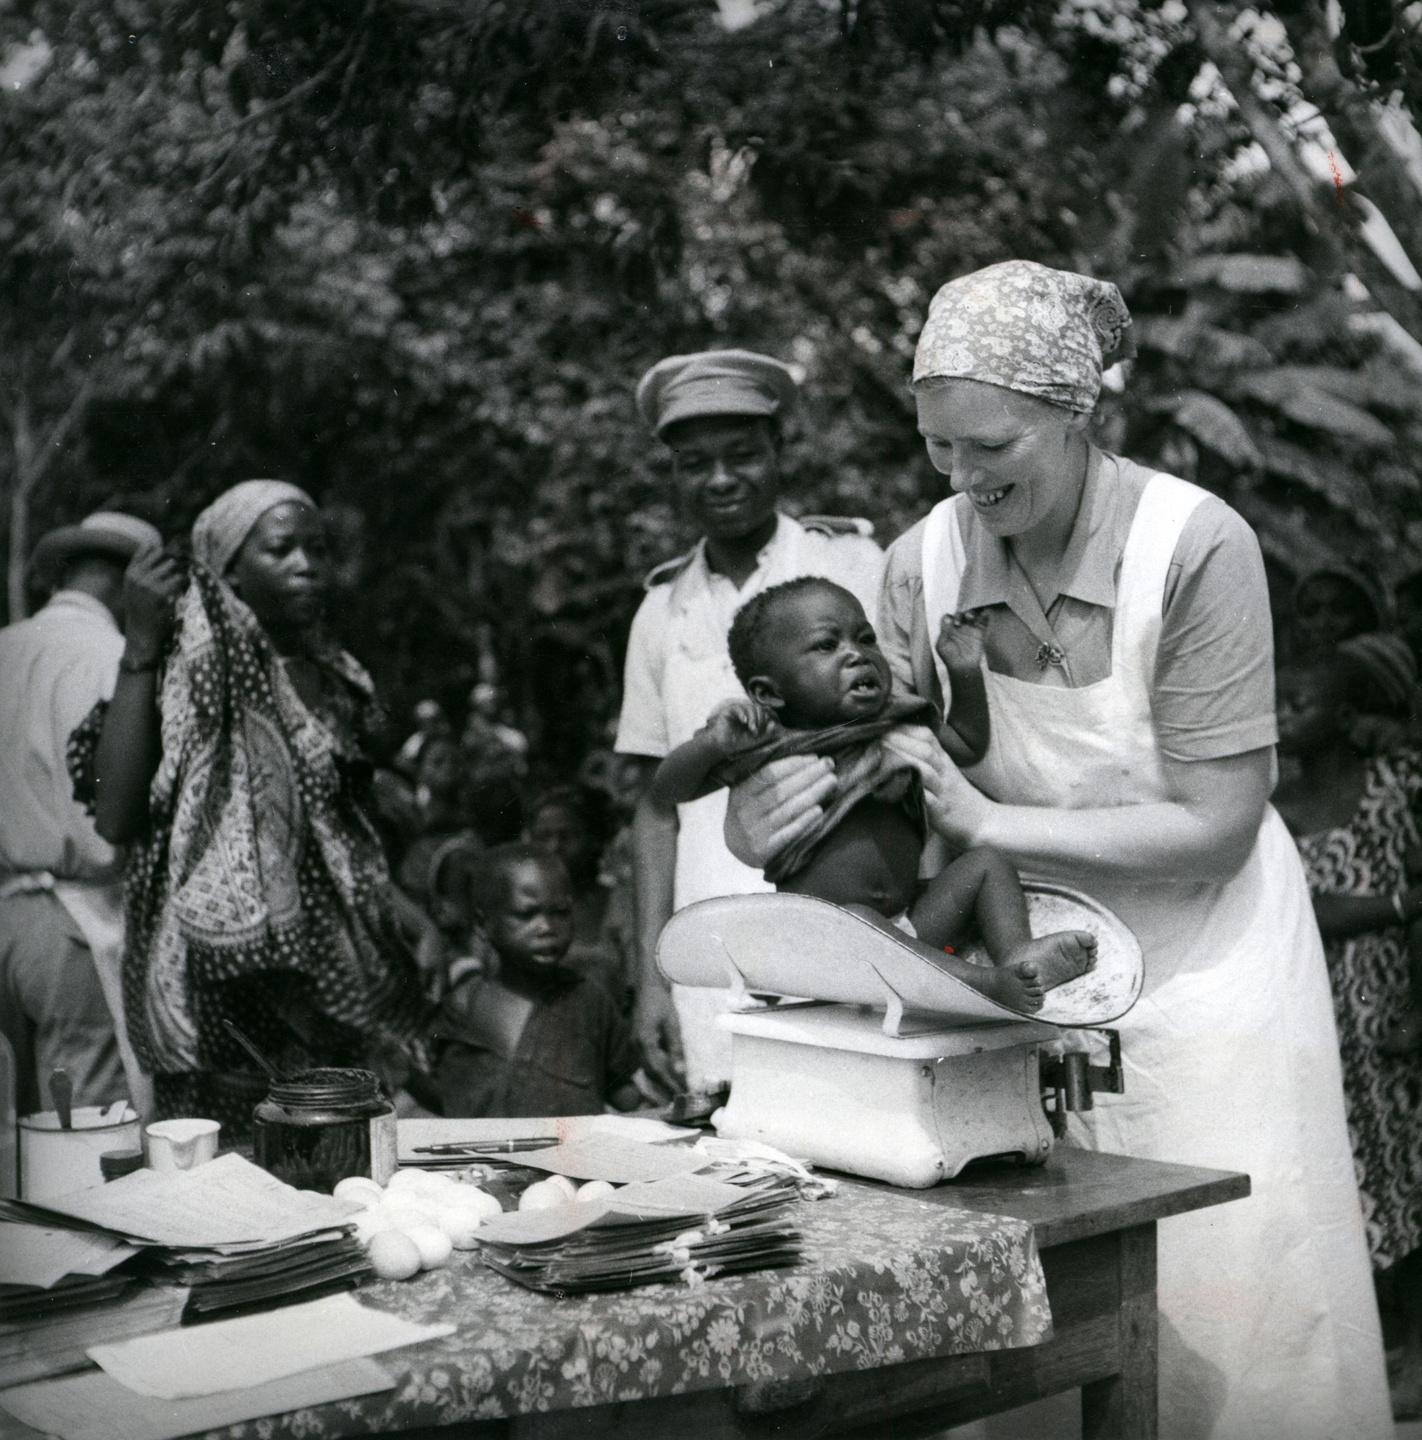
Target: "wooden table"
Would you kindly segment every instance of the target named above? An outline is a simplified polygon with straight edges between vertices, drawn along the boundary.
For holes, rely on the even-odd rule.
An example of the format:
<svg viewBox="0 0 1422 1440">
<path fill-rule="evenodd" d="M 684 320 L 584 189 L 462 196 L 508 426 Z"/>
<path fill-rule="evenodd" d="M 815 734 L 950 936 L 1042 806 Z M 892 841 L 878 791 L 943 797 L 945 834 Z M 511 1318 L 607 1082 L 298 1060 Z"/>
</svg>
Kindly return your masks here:
<svg viewBox="0 0 1422 1440">
<path fill-rule="evenodd" d="M 1022 1218 L 1034 1225 L 1053 1311 L 1055 1338 L 1035 1347 L 917 1361 L 870 1371 L 837 1374 L 797 1386 L 755 1385 L 433 1430 L 403 1432 L 403 1440 L 731 1440 L 812 1440 L 832 1436 L 863 1440 L 914 1440 L 1069 1389 L 1081 1388 L 1084 1440 L 1153 1440 L 1157 1433 L 1156 1223 L 1167 1217 L 1246 1197 L 1250 1188 L 1248 1176 L 1059 1147 L 1045 1167 L 982 1167 L 934 1190 L 908 1193 L 930 1201 Z"/>
</svg>

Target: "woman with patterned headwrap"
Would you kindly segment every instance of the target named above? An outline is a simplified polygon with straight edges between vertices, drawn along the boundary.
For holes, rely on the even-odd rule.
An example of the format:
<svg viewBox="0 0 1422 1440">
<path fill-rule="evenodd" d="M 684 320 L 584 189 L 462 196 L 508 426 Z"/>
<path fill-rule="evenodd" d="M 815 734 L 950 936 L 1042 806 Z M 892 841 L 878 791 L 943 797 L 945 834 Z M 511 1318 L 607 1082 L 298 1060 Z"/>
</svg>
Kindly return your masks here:
<svg viewBox="0 0 1422 1440">
<path fill-rule="evenodd" d="M 1405 743 L 1374 754 L 1359 747 L 1360 720 L 1405 721 L 1417 682 L 1417 665 L 1405 642 L 1393 635 L 1367 633 L 1343 642 L 1333 655 L 1282 670 L 1279 677 L 1280 752 L 1296 757 L 1300 773 L 1281 788 L 1274 800 L 1298 841 L 1325 944 L 1338 1027 L 1347 1110 L 1372 1260 L 1382 1293 L 1396 1301 L 1403 1350 L 1392 1387 L 1397 1418 L 1422 1414 L 1422 1105 L 1422 1011 L 1422 751 Z"/>
<path fill-rule="evenodd" d="M 1106 367 L 1132 353 L 1129 315 L 1115 285 L 1014 260 L 953 281 L 936 294 L 915 353 L 914 392 L 930 459 L 954 492 L 891 548 L 880 608 L 881 641 L 901 688 L 941 706 L 949 687 L 933 644 L 945 620 L 968 608 L 985 611 L 984 662 L 992 734 L 985 758 L 965 774 L 954 767 L 927 728 L 886 741 L 922 773 L 932 825 L 953 849 L 992 844 L 1025 870 L 1096 894 L 1135 930 L 1147 960 L 1144 995 L 1120 1022 L 1126 1093 L 1071 1119 L 1070 1139 L 1104 1151 L 1251 1173 L 1250 1199 L 1165 1222 L 1159 1232 L 1160 1434 L 1168 1440 L 1379 1439 L 1391 1433 L 1381 1345 L 1348 1137 L 1327 973 L 1298 853 L 1268 798 L 1275 776 L 1271 621 L 1262 560 L 1250 527 L 1223 502 L 1193 485 L 1097 450 L 1086 435 Z M 833 779 L 822 760 L 792 758 L 765 769 L 731 796 L 726 836 L 740 858 L 753 864 L 814 824 Z M 1125 1421 L 1130 1433 L 1153 1433 L 1144 1413 Z"/>
<path fill-rule="evenodd" d="M 156 548 L 135 560 L 126 577 L 127 645 L 114 698 L 92 725 L 93 745 L 73 747 L 78 779 L 94 799 L 97 829 L 112 842 L 130 844 L 124 986 L 129 1026 L 139 1058 L 154 1075 L 159 1113 L 209 1115 L 243 1135 L 266 1084 L 222 1024 L 229 1018 L 286 1072 L 316 1065 L 368 1065 L 394 1083 L 404 1079 L 404 1047 L 418 1032 L 427 1013 L 411 943 L 427 934 L 395 891 L 363 801 L 371 770 L 363 749 L 377 716 L 371 683 L 361 665 L 322 636 L 321 623 L 328 565 L 320 517 L 306 492 L 283 482 L 256 479 L 234 487 L 203 511 L 193 527 L 190 575 Z"/>
</svg>

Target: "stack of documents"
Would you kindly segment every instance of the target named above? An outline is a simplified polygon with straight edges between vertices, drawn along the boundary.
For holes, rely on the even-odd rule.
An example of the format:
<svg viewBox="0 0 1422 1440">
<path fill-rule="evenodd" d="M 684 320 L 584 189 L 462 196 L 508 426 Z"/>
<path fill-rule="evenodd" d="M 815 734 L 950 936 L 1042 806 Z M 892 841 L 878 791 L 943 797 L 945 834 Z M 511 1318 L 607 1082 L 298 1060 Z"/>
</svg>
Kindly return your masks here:
<svg viewBox="0 0 1422 1440">
<path fill-rule="evenodd" d="M 69 1440 L 165 1440 L 286 1411 L 393 1388 L 394 1377 L 369 1357 L 452 1334 L 453 1324 L 420 1325 L 361 1305 L 343 1294 L 266 1315 L 223 1321 L 195 1329 L 171 1329 L 118 1343 L 91 1345 L 88 1356 L 102 1369 L 0 1391 L 0 1408 L 37 1430 Z"/>
<path fill-rule="evenodd" d="M 781 1176 L 757 1176 L 737 1185 L 689 1173 L 627 1184 L 602 1201 L 574 1203 L 557 1209 L 508 1213 L 490 1220 L 478 1233 L 485 1264 L 528 1289 L 560 1295 L 628 1289 L 667 1281 L 698 1285 L 717 1275 L 796 1265 L 800 1256 L 800 1235 L 793 1223 L 794 1181 Z"/>
<path fill-rule="evenodd" d="M 141 1170 L 105 1185 L 48 1200 L 45 1205 L 0 1201 L 0 1384 L 77 1367 L 85 1345 L 159 1328 L 180 1316 L 186 1325 L 310 1299 L 355 1287 L 370 1270 L 365 1255 L 349 1229 L 354 1206 L 330 1196 L 295 1190 L 236 1154 L 229 1154 L 191 1171 L 161 1172 Z M 35 1334 L 36 1323 L 54 1327 L 52 1346 Z M 30 1326 L 21 1344 L 9 1324 Z M 19 1365 L 20 1374 L 4 1368 L 6 1359 Z"/>
<path fill-rule="evenodd" d="M 115 1339 L 176 1323 L 186 1302 L 186 1292 L 153 1292 L 131 1273 L 130 1264 L 138 1249 L 104 1233 L 46 1227 L 0 1218 L 0 1386 L 85 1367 L 84 1345 L 100 1340 Z"/>
</svg>

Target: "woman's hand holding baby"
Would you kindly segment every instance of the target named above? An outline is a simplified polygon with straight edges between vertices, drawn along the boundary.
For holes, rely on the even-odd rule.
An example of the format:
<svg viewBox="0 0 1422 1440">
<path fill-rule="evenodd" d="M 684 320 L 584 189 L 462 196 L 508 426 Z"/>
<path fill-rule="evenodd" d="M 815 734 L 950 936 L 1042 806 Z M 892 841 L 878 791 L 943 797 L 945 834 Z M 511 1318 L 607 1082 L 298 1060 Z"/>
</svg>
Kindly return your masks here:
<svg viewBox="0 0 1422 1440">
<path fill-rule="evenodd" d="M 932 827 L 959 848 L 970 848 L 983 842 L 982 832 L 994 803 L 972 786 L 944 750 L 937 737 L 926 727 L 914 725 L 893 729 L 883 739 L 885 749 L 913 767 L 923 779 L 925 801 Z"/>
<path fill-rule="evenodd" d="M 823 817 L 823 804 L 834 794 L 836 779 L 833 762 L 825 757 L 798 755 L 770 762 L 730 791 L 724 834 L 728 848 L 743 863 L 762 870 L 772 857 L 813 829 Z"/>
</svg>

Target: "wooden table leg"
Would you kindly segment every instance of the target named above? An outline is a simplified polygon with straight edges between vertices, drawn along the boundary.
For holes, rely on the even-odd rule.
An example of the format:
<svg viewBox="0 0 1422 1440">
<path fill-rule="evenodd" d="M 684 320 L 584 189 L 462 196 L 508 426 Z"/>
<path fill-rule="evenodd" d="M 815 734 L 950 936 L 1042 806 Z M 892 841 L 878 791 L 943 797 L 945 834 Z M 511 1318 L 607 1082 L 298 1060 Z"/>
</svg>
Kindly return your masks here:
<svg viewBox="0 0 1422 1440">
<path fill-rule="evenodd" d="M 1082 1386 L 1083 1440 L 1156 1440 L 1158 1432 L 1158 1332 L 1156 1246 L 1156 1226 L 1154 1222 L 1120 1230 L 1118 1248 L 1120 1373 Z"/>
</svg>

